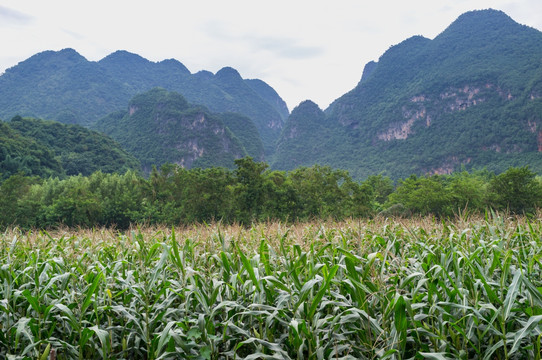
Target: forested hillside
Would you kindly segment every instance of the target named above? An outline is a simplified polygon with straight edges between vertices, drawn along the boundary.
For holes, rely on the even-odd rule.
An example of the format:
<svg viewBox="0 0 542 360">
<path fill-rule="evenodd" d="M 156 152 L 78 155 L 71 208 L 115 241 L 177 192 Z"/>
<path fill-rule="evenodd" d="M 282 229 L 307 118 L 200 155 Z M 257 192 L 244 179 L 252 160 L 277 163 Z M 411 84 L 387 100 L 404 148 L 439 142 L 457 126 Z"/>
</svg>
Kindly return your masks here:
<svg viewBox="0 0 542 360">
<path fill-rule="evenodd" d="M 377 62 L 368 63 L 358 86 L 335 101 L 325 112 L 325 121 L 321 114 L 302 104 L 292 112 L 279 141 L 277 156 L 273 166 L 283 170 L 316 162 L 350 170 L 355 177 L 363 178 L 371 174 L 382 173 L 395 178 L 415 174 L 443 174 L 457 170 L 483 168 L 501 172 L 512 166 L 530 165 L 537 172 L 542 172 L 542 41 L 542 32 L 519 24 L 502 12 L 493 10 L 484 10 L 465 13 L 433 40 L 417 36 L 408 39 L 386 51 Z"/>
<path fill-rule="evenodd" d="M 9 122 L 0 121 L 0 178 L 5 178 L 18 173 L 46 177 L 50 176 L 59 177 L 82 174 L 86 176 L 98 171 L 106 173 L 118 172 L 123 173 L 129 170 L 139 170 L 140 166 L 139 161 L 122 149 L 119 144 L 103 134 L 77 125 L 68 125 L 53 121 L 47 121 L 17 116 Z"/>
<path fill-rule="evenodd" d="M 264 159 L 263 146 L 254 123 L 247 117 L 233 113 L 216 114 L 201 106 L 189 104 L 182 95 L 159 88 L 135 96 L 130 102 L 126 110 L 120 111 L 103 118 L 94 125 L 96 129 L 104 132 L 120 143 L 128 151 L 141 161 L 144 171 L 149 173 L 153 165 L 159 166 L 165 163 L 178 164 L 186 168 L 199 167 L 204 168 L 220 166 L 233 168 L 235 159 L 250 155 L 258 159 Z"/>
</svg>

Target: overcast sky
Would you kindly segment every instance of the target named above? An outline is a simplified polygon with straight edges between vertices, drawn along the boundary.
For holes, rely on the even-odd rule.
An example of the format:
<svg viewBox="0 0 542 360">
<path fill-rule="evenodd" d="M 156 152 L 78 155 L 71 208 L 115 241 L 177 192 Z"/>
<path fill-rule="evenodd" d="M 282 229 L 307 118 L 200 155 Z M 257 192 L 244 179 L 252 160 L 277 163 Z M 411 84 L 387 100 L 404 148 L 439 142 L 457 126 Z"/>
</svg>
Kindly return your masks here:
<svg viewBox="0 0 542 360">
<path fill-rule="evenodd" d="M 193 73 L 202 70 L 216 71 L 225 66 L 235 67 L 243 78 L 259 78 L 271 85 L 287 103 L 291 110 L 305 99 L 312 99 L 324 109 L 334 100 L 354 87 L 360 79 L 364 65 L 371 60 L 376 60 L 390 47 L 413 35 L 421 35 L 433 39 L 461 14 L 469 10 L 492 8 L 502 10 L 518 22 L 542 30 L 542 0 L 412 0 L 408 1 L 320 0 L 279 0 L 269 1 L 247 0 L 155 0 L 151 1 L 99 0 L 88 1 L 68 0 L 0 0 L 0 73 L 40 51 L 73 48 L 89 60 L 96 61 L 119 49 L 131 51 L 153 61 L 174 58 L 180 61 Z"/>
</svg>

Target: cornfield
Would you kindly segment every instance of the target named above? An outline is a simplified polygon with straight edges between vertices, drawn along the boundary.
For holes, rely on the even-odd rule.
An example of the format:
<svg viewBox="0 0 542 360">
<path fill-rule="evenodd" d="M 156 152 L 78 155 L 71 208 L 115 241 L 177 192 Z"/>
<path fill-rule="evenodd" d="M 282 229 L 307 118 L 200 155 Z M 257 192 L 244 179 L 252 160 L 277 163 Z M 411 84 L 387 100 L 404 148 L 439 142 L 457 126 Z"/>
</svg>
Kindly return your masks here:
<svg viewBox="0 0 542 360">
<path fill-rule="evenodd" d="M 541 359 L 542 328 L 542 223 L 536 219 L 493 217 L 442 222 L 427 218 L 395 221 L 380 219 L 367 221 L 327 222 L 287 225 L 278 223 L 256 224 L 249 228 L 217 224 L 180 228 L 135 228 L 123 233 L 108 229 L 22 232 L 12 228 L 0 235 L 0 358 L 15 359 L 421 359 Z"/>
</svg>

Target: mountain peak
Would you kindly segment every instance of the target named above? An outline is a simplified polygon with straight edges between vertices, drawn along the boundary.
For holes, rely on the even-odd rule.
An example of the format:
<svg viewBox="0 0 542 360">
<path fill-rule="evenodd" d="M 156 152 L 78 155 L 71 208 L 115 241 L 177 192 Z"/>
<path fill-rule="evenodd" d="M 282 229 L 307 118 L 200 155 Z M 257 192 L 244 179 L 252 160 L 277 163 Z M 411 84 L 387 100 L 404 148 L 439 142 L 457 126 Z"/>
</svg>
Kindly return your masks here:
<svg viewBox="0 0 542 360">
<path fill-rule="evenodd" d="M 48 71 L 52 69 L 67 68 L 71 68 L 76 65 L 88 61 L 74 49 L 66 48 L 58 51 L 48 50 L 36 54 L 25 60 L 18 63 L 17 65 L 6 70 L 7 74 L 23 73 L 29 69 L 40 69 L 37 71 Z"/>
<path fill-rule="evenodd" d="M 72 48 L 65 48 L 58 51 L 52 51 L 53 53 L 57 53 L 58 55 L 74 57 L 75 58 L 85 58 L 77 52 L 77 51 Z"/>
<path fill-rule="evenodd" d="M 484 23 L 491 22 L 501 24 L 504 22 L 515 23 L 513 19 L 501 10 L 489 9 L 482 10 L 474 10 L 466 12 L 459 16 L 450 26 L 450 27 L 454 26 L 458 24 L 475 23 L 486 22 Z"/>
<path fill-rule="evenodd" d="M 311 100 L 308 99 L 303 101 L 292 111 L 292 113 L 297 112 L 304 111 L 302 112 L 311 111 L 318 113 L 322 112 L 322 111 L 316 103 Z"/>
<path fill-rule="evenodd" d="M 500 10 L 474 10 L 461 15 L 440 34 L 432 40 L 415 36 L 389 48 L 379 59 L 377 64 L 369 62 L 358 86 L 335 101 L 326 111 L 324 121 L 318 121 L 317 107 L 309 102 L 303 103 L 294 109 L 279 140 L 273 167 L 286 170 L 298 165 L 328 164 L 348 170 L 358 179 L 381 172 L 394 178 L 417 174 L 446 174 L 463 168 L 468 170 L 485 168 L 503 172 L 510 164 L 527 165 L 542 172 L 542 120 L 539 115 L 542 108 L 542 75 L 540 66 L 542 57 L 542 32 L 517 23 Z"/>
<path fill-rule="evenodd" d="M 56 61 L 60 59 L 66 62 L 77 63 L 77 62 L 86 61 L 86 59 L 76 51 L 71 48 L 66 48 L 58 51 L 50 50 L 44 51 L 37 54 L 28 59 L 31 61 L 37 59 L 48 61 Z"/>
<path fill-rule="evenodd" d="M 360 82 L 360 84 L 366 81 L 368 81 L 367 80 L 376 68 L 378 64 L 374 61 L 369 61 L 365 66 L 363 70 L 362 76 Z"/>
<path fill-rule="evenodd" d="M 307 123 L 320 123 L 325 122 L 325 114 L 316 103 L 310 100 L 306 100 L 301 102 L 298 106 L 293 109 L 288 119 L 290 127 L 294 124 Z"/>
<path fill-rule="evenodd" d="M 170 69 L 179 71 L 188 75 L 191 74 L 187 67 L 179 61 L 175 59 L 167 59 L 160 61 L 158 64 L 163 67 Z"/>
<path fill-rule="evenodd" d="M 242 77 L 241 76 L 237 70 L 231 67 L 224 67 L 218 71 L 215 76 L 218 80 L 235 81 L 242 81 Z"/>
<path fill-rule="evenodd" d="M 127 64 L 133 65 L 134 64 L 146 64 L 150 62 L 150 61 L 144 58 L 139 55 L 129 52 L 125 50 L 119 50 L 110 54 L 98 62 L 102 64 L 106 63 Z"/>
<path fill-rule="evenodd" d="M 516 22 L 506 14 L 500 10 L 489 9 L 485 10 L 476 10 L 467 12 L 461 15 L 440 34 L 434 39 L 446 38 L 456 42 L 458 38 L 465 39 L 470 36 L 481 37 L 487 37 L 494 39 L 498 37 L 520 28 L 526 28 L 526 26 L 521 25 Z"/>
</svg>

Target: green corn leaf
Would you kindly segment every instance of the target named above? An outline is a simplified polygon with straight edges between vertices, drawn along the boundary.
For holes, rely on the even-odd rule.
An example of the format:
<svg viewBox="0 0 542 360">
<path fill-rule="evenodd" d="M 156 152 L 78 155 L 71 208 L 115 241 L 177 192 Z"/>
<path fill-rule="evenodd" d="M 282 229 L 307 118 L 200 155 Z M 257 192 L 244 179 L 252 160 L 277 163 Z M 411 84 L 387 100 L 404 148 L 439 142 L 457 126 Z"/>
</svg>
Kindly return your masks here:
<svg viewBox="0 0 542 360">
<path fill-rule="evenodd" d="M 496 343 L 490 348 L 485 352 L 483 360 L 489 360 L 493 359 L 492 354 L 498 349 L 505 346 L 503 340 L 500 340 Z"/>
<path fill-rule="evenodd" d="M 170 332 L 171 328 L 177 323 L 175 321 L 171 321 L 169 322 L 168 322 L 164 329 L 160 334 L 159 337 L 159 341 L 157 346 L 155 355 L 157 356 L 161 353 L 163 348 L 169 340 L 171 337 Z"/>
<path fill-rule="evenodd" d="M 230 275 L 232 271 L 231 270 L 230 262 L 228 259 L 227 255 L 222 251 L 221 250 L 220 256 L 222 261 L 222 265 L 223 265 L 225 269 L 227 274 Z"/>
<path fill-rule="evenodd" d="M 109 341 L 108 343 L 109 334 L 106 330 L 100 329 L 97 325 L 90 327 L 89 330 L 93 331 L 98 337 L 102 346 L 104 357 L 106 357 L 105 354 L 109 353 Z"/>
<path fill-rule="evenodd" d="M 503 318 L 505 322 L 508 318 L 511 310 L 514 304 L 518 294 L 521 277 L 521 272 L 516 270 L 513 280 L 511 284 L 508 288 L 508 291 L 505 300 L 503 304 Z"/>
<path fill-rule="evenodd" d="M 33 343 L 33 338 L 34 338 L 30 331 L 29 324 L 32 319 L 24 317 L 23 317 L 18 320 L 16 328 L 15 343 L 15 349 L 17 349 L 21 336 L 23 336 L 32 343 Z"/>
<path fill-rule="evenodd" d="M 81 314 L 85 314 L 86 310 L 90 304 L 92 300 L 92 297 L 95 293 L 101 281 L 103 276 L 101 272 L 95 276 L 93 281 L 90 287 L 86 290 L 86 294 L 85 298 L 81 307 Z"/>
<path fill-rule="evenodd" d="M 37 298 L 32 295 L 28 289 L 22 292 L 22 294 L 27 300 L 33 309 L 39 314 L 41 314 L 42 311 Z"/>
<path fill-rule="evenodd" d="M 84 328 L 81 332 L 81 336 L 79 340 L 79 347 L 84 350 L 85 346 L 92 336 L 93 335 L 93 331 L 88 328 Z"/>
<path fill-rule="evenodd" d="M 51 349 L 51 345 L 52 344 L 48 343 L 43 353 L 40 358 L 40 360 L 47 360 L 48 357 Z"/>
<path fill-rule="evenodd" d="M 516 332 L 512 345 L 512 347 L 508 353 L 510 355 L 517 351 L 521 343 L 524 338 L 532 336 L 532 330 L 537 327 L 542 320 L 542 315 L 537 315 L 539 316 L 534 316 L 529 318 L 524 327 Z"/>
<path fill-rule="evenodd" d="M 182 259 L 180 255 L 178 244 L 176 240 L 176 238 L 174 228 L 172 228 L 171 238 L 171 242 L 172 256 L 174 264 L 176 265 L 178 269 L 180 269 L 183 275 L 183 277 L 186 276 L 185 271 L 183 264 Z"/>
<path fill-rule="evenodd" d="M 9 250 L 8 254 L 11 256 L 13 256 L 18 242 L 18 239 L 16 235 L 15 235 L 12 240 Z"/>
<path fill-rule="evenodd" d="M 251 280 L 252 280 L 253 284 L 259 292 L 261 290 L 259 282 L 257 278 L 256 277 L 254 269 L 251 263 L 240 249 L 238 249 L 238 252 L 244 267 L 248 273 Z"/>
<path fill-rule="evenodd" d="M 396 301 L 394 308 L 394 323 L 395 327 L 398 332 L 406 332 L 407 328 L 406 307 L 406 303 L 403 297 L 404 296 L 399 296 Z"/>
<path fill-rule="evenodd" d="M 426 359 L 443 360 L 453 360 L 453 358 L 446 356 L 446 353 L 433 353 L 419 352 L 419 355 L 424 356 L 422 357 Z"/>
<path fill-rule="evenodd" d="M 532 284 L 533 283 L 527 279 L 529 278 L 523 277 L 522 282 L 525 286 L 535 303 L 540 307 L 542 307 L 542 287 L 538 288 Z"/>
<path fill-rule="evenodd" d="M 308 318 L 312 318 L 314 315 L 318 306 L 319 306 L 323 296 L 329 288 L 332 280 L 337 272 L 339 265 L 334 265 L 329 272 L 325 278 L 324 282 L 318 291 L 316 295 L 312 301 L 308 314 Z"/>
<path fill-rule="evenodd" d="M 269 254 L 269 250 L 267 242 L 265 239 L 262 239 L 260 243 L 260 248 L 259 246 L 260 254 L 260 261 L 263 263 L 265 271 L 265 275 L 269 276 L 270 275 L 272 274 L 272 270 L 270 264 Z"/>
<path fill-rule="evenodd" d="M 68 307 L 60 303 L 53 305 L 57 308 L 64 314 L 66 315 L 69 321 L 70 325 L 74 330 L 78 330 L 80 327 L 80 323 L 75 317 L 72 311 Z"/>
</svg>

